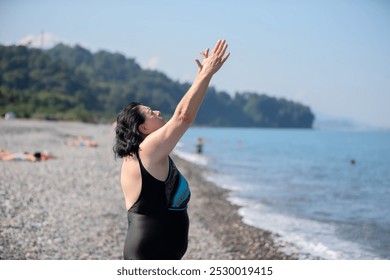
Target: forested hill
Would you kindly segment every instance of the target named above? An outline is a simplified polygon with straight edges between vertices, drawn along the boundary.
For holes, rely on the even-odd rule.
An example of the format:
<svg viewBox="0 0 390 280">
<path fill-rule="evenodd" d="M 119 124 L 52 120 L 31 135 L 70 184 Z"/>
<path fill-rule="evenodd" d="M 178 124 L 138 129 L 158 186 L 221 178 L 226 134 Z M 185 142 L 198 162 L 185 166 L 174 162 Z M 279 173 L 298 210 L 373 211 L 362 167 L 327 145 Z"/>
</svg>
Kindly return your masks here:
<svg viewBox="0 0 390 280">
<path fill-rule="evenodd" d="M 91 121 L 113 120 L 122 107 L 131 101 L 137 101 L 158 109 L 168 118 L 172 115 L 177 104 L 191 84 L 174 81 L 161 72 L 142 69 L 133 58 L 127 58 L 121 54 L 102 51 L 93 53 L 79 46 L 71 47 L 60 44 L 49 50 L 29 48 L 22 46 L 0 46 L 0 113 L 15 112 L 17 117 Z M 262 94 L 252 93 L 237 93 L 233 96 L 210 87 L 196 120 L 197 125 L 215 126 L 311 128 L 315 117 L 308 106 L 283 99 L 279 99 Z"/>
</svg>

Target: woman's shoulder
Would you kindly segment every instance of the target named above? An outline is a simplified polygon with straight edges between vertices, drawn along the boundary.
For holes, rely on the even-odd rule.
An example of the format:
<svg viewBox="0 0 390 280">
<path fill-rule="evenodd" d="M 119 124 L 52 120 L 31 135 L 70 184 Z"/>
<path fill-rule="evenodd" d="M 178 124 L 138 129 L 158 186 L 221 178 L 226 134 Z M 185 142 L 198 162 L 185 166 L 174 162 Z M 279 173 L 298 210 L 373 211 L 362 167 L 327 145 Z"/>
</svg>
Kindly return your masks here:
<svg viewBox="0 0 390 280">
<path fill-rule="evenodd" d="M 123 157 L 122 160 L 122 166 L 132 165 L 133 164 L 139 161 L 138 160 L 138 159 L 136 155 L 128 155 L 130 156 Z"/>
</svg>

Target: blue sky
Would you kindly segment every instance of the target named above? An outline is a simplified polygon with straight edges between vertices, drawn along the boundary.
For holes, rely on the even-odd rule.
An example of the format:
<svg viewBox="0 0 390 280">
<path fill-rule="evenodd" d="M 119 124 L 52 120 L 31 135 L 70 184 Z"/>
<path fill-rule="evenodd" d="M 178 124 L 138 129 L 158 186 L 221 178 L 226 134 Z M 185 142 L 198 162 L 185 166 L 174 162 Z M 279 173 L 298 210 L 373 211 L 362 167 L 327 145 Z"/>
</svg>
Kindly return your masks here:
<svg viewBox="0 0 390 280">
<path fill-rule="evenodd" d="M 250 91 L 301 102 L 311 107 L 313 111 L 337 117 L 348 118 L 372 125 L 390 128 L 390 25 L 390 1 L 384 0 L 289 0 L 243 0 L 239 1 L 205 0 L 129 1 L 121 0 L 102 1 L 14 0 L 0 0 L 0 44 L 22 44 L 29 41 L 35 46 L 49 47 L 60 41 L 70 45 L 79 44 L 92 51 L 105 50 L 121 53 L 136 60 L 142 67 L 154 69 L 164 72 L 173 80 L 192 81 L 196 71 L 195 58 L 207 47 L 212 47 L 217 39 L 223 38 L 228 41 L 231 56 L 225 66 L 213 79 L 212 85 L 231 94 Z"/>
</svg>

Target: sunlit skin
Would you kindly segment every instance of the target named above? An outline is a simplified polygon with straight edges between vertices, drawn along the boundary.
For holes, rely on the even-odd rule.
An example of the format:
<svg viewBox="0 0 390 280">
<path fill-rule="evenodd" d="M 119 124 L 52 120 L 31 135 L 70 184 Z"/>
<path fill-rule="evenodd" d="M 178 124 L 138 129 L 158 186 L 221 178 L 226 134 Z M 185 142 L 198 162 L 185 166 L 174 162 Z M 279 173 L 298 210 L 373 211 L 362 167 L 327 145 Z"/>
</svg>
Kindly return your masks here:
<svg viewBox="0 0 390 280">
<path fill-rule="evenodd" d="M 166 122 L 162 116 L 160 111 L 154 110 L 153 110 L 149 107 L 140 104 L 139 108 L 142 113 L 145 117 L 145 123 L 140 126 L 140 130 L 141 130 L 143 134 L 147 135 L 157 130 L 163 126 L 164 126 Z"/>
</svg>

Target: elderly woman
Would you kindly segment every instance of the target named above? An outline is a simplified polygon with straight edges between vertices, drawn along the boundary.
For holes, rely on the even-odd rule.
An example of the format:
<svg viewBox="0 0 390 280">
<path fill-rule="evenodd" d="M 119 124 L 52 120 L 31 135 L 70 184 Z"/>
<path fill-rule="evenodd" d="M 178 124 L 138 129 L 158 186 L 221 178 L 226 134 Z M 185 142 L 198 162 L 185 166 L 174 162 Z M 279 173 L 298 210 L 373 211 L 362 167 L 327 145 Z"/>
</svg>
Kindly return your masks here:
<svg viewBox="0 0 390 280">
<path fill-rule="evenodd" d="M 166 123 L 162 117 L 160 112 L 142 104 L 133 102 L 129 104 L 119 113 L 117 120 L 115 145 L 113 149 L 116 157 L 123 158 L 120 179 L 128 215 L 128 229 L 124 247 L 124 259 L 181 259 L 187 250 L 189 222 L 187 211 L 187 205 L 190 199 L 190 191 L 187 181 L 178 170 L 169 155 L 183 135 L 193 123 L 204 98 L 211 79 L 229 57 L 230 53 L 225 54 L 228 44 L 223 40 L 219 40 L 211 52 L 207 49 L 202 53 L 202 62 L 197 59 L 198 72 L 192 85 L 177 106 L 172 118 Z"/>
</svg>

